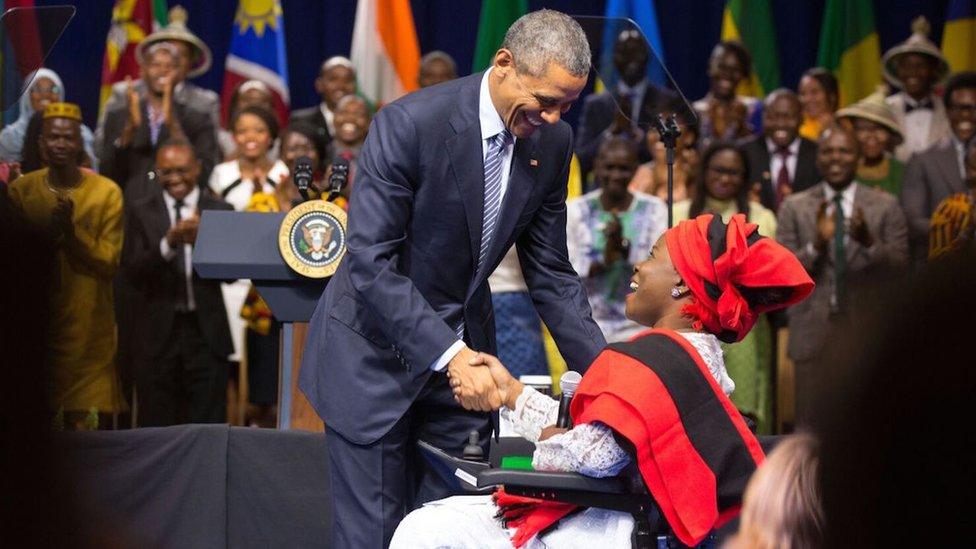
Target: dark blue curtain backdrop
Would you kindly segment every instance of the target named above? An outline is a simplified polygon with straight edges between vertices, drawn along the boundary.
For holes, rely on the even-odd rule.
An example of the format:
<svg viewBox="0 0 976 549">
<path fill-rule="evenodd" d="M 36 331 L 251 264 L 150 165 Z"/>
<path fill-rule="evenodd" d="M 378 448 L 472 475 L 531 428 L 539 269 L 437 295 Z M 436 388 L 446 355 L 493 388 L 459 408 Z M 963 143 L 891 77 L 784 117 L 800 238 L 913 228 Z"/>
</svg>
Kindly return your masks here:
<svg viewBox="0 0 976 549">
<path fill-rule="evenodd" d="M 322 60 L 329 56 L 349 54 L 356 4 L 356 0 L 282 0 L 293 107 L 306 107 L 319 101 L 312 84 Z M 77 6 L 77 15 L 48 59 L 47 65 L 63 77 L 69 100 L 81 103 L 87 121 L 94 123 L 105 40 L 110 21 L 113 0 L 36 0 L 37 6 L 70 3 Z M 690 101 L 702 96 L 707 88 L 705 68 L 708 55 L 719 37 L 724 0 L 656 0 L 667 65 Z M 481 0 L 411 0 L 421 51 L 444 50 L 456 59 L 462 74 L 470 72 L 481 4 Z M 795 86 L 800 74 L 815 63 L 824 0 L 772 0 L 777 32 L 780 67 L 784 85 Z M 170 5 L 181 3 L 189 11 L 189 25 L 212 49 L 215 61 L 213 69 L 194 81 L 199 85 L 219 91 L 222 83 L 224 58 L 229 46 L 237 0 L 169 0 Z M 925 15 L 932 24 L 934 41 L 940 43 L 947 0 L 874 0 L 876 23 L 883 50 L 904 39 L 910 34 L 910 23 L 917 15 Z M 578 15 L 603 15 L 605 0 L 529 0 L 530 10 L 547 7 Z M 578 107 L 567 115 L 575 123 Z"/>
</svg>

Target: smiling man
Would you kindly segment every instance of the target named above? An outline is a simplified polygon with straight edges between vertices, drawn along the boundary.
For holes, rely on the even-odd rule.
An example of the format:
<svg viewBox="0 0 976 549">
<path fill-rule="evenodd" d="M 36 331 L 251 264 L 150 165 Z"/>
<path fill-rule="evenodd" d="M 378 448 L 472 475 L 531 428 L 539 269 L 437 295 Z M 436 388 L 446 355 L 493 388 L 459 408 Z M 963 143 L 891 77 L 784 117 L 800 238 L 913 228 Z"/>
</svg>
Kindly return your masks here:
<svg viewBox="0 0 976 549">
<path fill-rule="evenodd" d="M 415 443 L 420 438 L 459 456 L 472 430 L 487 443 L 490 410 L 500 406 L 500 397 L 487 369 L 468 364 L 478 351 L 497 351 L 488 276 L 514 243 L 536 308 L 554 335 L 570 367 L 582 371 L 606 343 L 591 315 L 584 289 L 569 262 L 566 246 L 566 183 L 572 151 L 572 130 L 560 118 L 579 96 L 587 80 L 591 53 L 583 30 L 570 16 L 544 9 L 524 16 L 512 25 L 489 70 L 413 93 L 382 108 L 372 124 L 358 162 L 359 172 L 351 199 L 348 253 L 321 298 L 310 324 L 300 377 L 301 387 L 325 422 L 334 502 L 333 544 L 337 547 L 381 547 L 387 545 L 400 519 L 415 505 L 451 494 L 417 454 Z M 456 402 L 450 384 L 458 385 L 460 396 Z"/>
<path fill-rule="evenodd" d="M 133 315 L 133 321 L 140 323 L 138 348 L 145 353 L 139 355 L 136 379 L 140 404 L 139 426 L 162 426 L 180 423 L 212 423 L 225 421 L 228 366 L 227 356 L 234 351 L 219 280 L 202 280 L 192 269 L 191 258 L 199 224 L 199 211 L 208 209 L 231 210 L 230 205 L 202 192 L 197 182 L 201 168 L 190 143 L 185 140 L 173 139 L 160 144 L 155 161 L 155 193 L 129 204 L 127 213 L 126 242 L 124 257 L 124 271 L 138 293 L 143 314 Z"/>
<path fill-rule="evenodd" d="M 56 285 L 40 292 L 50 292 L 51 304 L 50 332 L 46 337 L 51 353 L 50 409 L 52 414 L 62 409 L 66 428 L 84 428 L 90 410 L 97 410 L 100 427 L 111 426 L 110 416 L 126 408 L 117 384 L 115 323 L 112 282 L 118 268 L 122 245 L 122 192 L 111 180 L 78 167 L 83 154 L 81 131 L 81 111 L 77 105 L 69 103 L 50 103 L 44 110 L 39 147 L 48 167 L 26 174 L 13 182 L 9 190 L 11 199 L 23 212 L 28 221 L 49 233 L 57 246 L 58 267 L 54 277 Z"/>
<path fill-rule="evenodd" d="M 896 198 L 886 192 L 858 183 L 855 178 L 861 154 L 857 140 L 852 132 L 836 127 L 822 133 L 818 146 L 817 167 L 824 181 L 808 190 L 788 196 L 778 212 L 776 240 L 794 252 L 817 285 L 810 298 L 788 310 L 790 334 L 787 351 L 795 366 L 796 418 L 798 424 L 809 425 L 816 392 L 822 387 L 818 372 L 820 355 L 829 342 L 828 335 L 832 330 L 858 324 L 851 318 L 859 313 L 858 304 L 869 303 L 872 295 L 883 288 L 883 283 L 903 271 L 908 259 L 908 236 L 905 218 Z"/>
</svg>

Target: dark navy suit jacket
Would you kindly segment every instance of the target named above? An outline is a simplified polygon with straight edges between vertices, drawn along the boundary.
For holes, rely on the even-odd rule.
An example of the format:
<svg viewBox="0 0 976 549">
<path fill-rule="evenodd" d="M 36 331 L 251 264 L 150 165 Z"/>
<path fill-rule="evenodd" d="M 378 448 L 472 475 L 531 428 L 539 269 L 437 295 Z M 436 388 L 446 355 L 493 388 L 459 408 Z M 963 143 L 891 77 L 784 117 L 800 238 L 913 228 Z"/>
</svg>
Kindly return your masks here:
<svg viewBox="0 0 976 549">
<path fill-rule="evenodd" d="M 429 368 L 457 338 L 454 327 L 465 322 L 465 342 L 474 350 L 496 353 L 494 321 L 487 277 L 516 242 L 524 276 L 537 309 L 552 332 L 570 368 L 583 372 L 605 345 L 605 339 L 592 319 L 585 292 L 567 257 L 565 197 L 573 134 L 566 122 L 541 127 L 529 138 L 516 140 L 508 186 L 484 270 L 475 273 L 482 232 L 484 189 L 482 141 L 479 118 L 479 91 L 483 72 L 406 95 L 381 109 L 372 124 L 359 160 L 360 170 L 350 204 L 347 254 L 321 297 L 310 323 L 299 385 L 326 424 L 353 443 L 370 444 L 388 432 L 408 408 L 432 373 Z"/>
</svg>

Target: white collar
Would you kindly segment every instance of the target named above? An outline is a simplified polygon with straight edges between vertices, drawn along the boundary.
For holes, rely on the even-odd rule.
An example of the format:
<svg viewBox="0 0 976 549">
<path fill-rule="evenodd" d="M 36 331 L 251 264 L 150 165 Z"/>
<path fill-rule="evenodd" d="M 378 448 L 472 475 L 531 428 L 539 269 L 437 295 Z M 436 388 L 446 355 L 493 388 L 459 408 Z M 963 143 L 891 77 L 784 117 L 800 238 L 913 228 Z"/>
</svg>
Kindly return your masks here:
<svg viewBox="0 0 976 549">
<path fill-rule="evenodd" d="M 506 129 L 505 123 L 497 111 L 492 101 L 489 88 L 489 78 L 492 68 L 489 68 L 484 74 L 481 82 L 479 94 L 479 118 L 482 140 L 488 139 L 500 133 Z"/>
<path fill-rule="evenodd" d="M 842 201 L 853 203 L 855 191 L 857 184 L 856 180 L 851 182 L 844 190 L 840 192 Z M 832 201 L 835 195 L 838 194 L 827 182 L 823 182 L 824 192 L 824 197 L 827 202 Z"/>
<path fill-rule="evenodd" d="M 199 198 L 200 192 L 199 186 L 194 185 L 193 188 L 183 200 L 183 207 L 185 208 L 196 209 L 197 203 Z M 169 194 L 165 189 L 162 194 L 168 208 L 171 209 L 176 205 L 176 199 Z"/>
<path fill-rule="evenodd" d="M 791 156 L 797 156 L 801 140 L 801 137 L 798 135 L 790 144 L 787 148 Z M 777 153 L 778 147 L 774 144 L 770 138 L 765 138 L 765 140 L 769 153 L 771 156 Z"/>
<path fill-rule="evenodd" d="M 629 86 L 621 80 L 617 83 L 618 92 L 623 95 L 632 94 L 636 96 L 640 96 L 644 94 L 647 88 L 647 79 L 643 79 L 633 86 Z"/>
</svg>

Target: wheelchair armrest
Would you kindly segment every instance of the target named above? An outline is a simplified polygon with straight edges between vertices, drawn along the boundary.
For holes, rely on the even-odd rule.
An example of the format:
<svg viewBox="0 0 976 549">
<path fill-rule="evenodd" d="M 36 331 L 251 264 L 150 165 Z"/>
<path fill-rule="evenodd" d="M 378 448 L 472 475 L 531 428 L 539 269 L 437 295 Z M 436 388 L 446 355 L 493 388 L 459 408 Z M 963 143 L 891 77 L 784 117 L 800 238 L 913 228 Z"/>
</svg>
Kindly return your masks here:
<svg viewBox="0 0 976 549">
<path fill-rule="evenodd" d="M 575 473 L 530 471 L 499 469 L 488 469 L 480 472 L 477 477 L 478 488 L 483 488 L 504 484 L 505 491 L 511 494 L 590 507 L 596 507 L 630 513 L 647 513 L 654 505 L 653 499 L 645 491 L 635 492 L 625 480 L 619 477 L 603 478 L 595 478 Z"/>
</svg>

